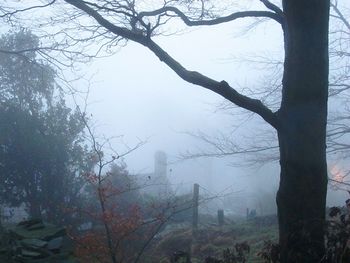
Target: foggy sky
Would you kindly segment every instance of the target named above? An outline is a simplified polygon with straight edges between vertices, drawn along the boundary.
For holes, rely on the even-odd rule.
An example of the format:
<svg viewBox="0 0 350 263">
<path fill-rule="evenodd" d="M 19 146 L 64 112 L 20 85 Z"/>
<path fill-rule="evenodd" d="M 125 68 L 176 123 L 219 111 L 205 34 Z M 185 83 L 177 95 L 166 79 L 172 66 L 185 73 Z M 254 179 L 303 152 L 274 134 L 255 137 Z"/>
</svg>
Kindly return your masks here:
<svg viewBox="0 0 350 263">
<path fill-rule="evenodd" d="M 202 146 L 200 141 L 195 140 L 182 132 L 195 132 L 199 130 L 211 134 L 220 131 L 229 130 L 236 121 L 234 116 L 215 111 L 216 106 L 224 100 L 212 92 L 185 82 L 156 58 L 152 53 L 140 45 L 130 42 L 112 56 L 95 60 L 84 69 L 92 77 L 87 112 L 92 113 L 97 133 L 109 137 L 122 135 L 125 143 L 131 147 L 141 140 L 148 141 L 145 145 L 125 157 L 125 161 L 131 173 L 136 174 L 153 171 L 153 155 L 158 149 L 166 152 L 170 163 L 176 161 L 180 153 L 189 150 L 195 152 L 197 148 Z M 198 71 L 218 81 L 224 80 L 239 90 L 239 85 L 254 88 L 265 74 L 245 64 L 235 62 L 230 58 L 258 54 L 270 54 L 275 58 L 283 59 L 282 39 L 281 30 L 277 24 L 272 22 L 264 23 L 242 35 L 248 23 L 241 21 L 213 27 L 190 30 L 177 35 L 155 38 L 156 42 L 188 69 Z M 220 191 L 229 185 L 234 185 L 233 190 L 240 191 L 248 195 L 261 191 L 275 191 L 278 185 L 279 168 L 277 164 L 269 164 L 261 169 L 229 166 L 230 160 L 234 156 L 223 159 L 204 159 L 170 164 L 168 176 L 174 185 L 183 184 L 189 192 L 192 184 L 196 182 L 214 191 Z M 112 147 L 121 153 L 126 148 L 115 139 Z"/>
<path fill-rule="evenodd" d="M 131 171 L 136 172 L 152 171 L 153 167 L 153 156 L 155 151 L 162 150 L 167 153 L 170 161 L 175 160 L 179 153 L 189 150 L 194 150 L 201 143 L 182 133 L 188 131 L 193 132 L 199 130 L 211 133 L 222 130 L 229 129 L 235 121 L 234 117 L 219 113 L 215 113 L 216 105 L 224 100 L 212 92 L 185 82 L 163 64 L 145 48 L 130 42 L 126 47 L 121 48 L 116 54 L 110 57 L 95 60 L 88 70 L 94 74 L 93 83 L 90 90 L 88 111 L 92 113 L 97 122 L 98 130 L 107 136 L 124 135 L 124 140 L 131 146 L 136 142 L 137 138 L 148 141 L 146 145 L 129 155 L 125 159 Z M 231 61 L 230 57 L 269 51 L 274 52 L 281 50 L 281 38 L 278 25 L 274 26 L 272 22 L 261 26 L 257 32 L 248 33 L 242 37 L 237 37 L 241 30 L 235 30 L 235 23 L 228 25 L 194 30 L 180 35 L 168 37 L 158 37 L 157 41 L 174 57 L 189 69 L 198 71 L 218 80 L 225 80 L 232 84 L 248 85 L 253 84 L 259 77 L 257 71 L 250 69 L 245 66 Z M 220 181 L 215 181 L 219 185 L 226 185 L 226 179 L 233 183 L 247 173 L 243 170 L 227 166 L 228 160 L 211 160 L 215 167 L 220 163 L 219 167 L 212 170 L 213 177 L 220 176 Z M 200 180 L 204 183 L 209 180 L 200 177 L 197 173 L 202 173 L 200 161 L 193 162 L 193 171 L 184 172 L 179 163 L 173 168 L 172 181 L 177 182 Z M 220 170 L 221 175 L 217 175 L 215 170 Z M 177 170 L 181 170 L 181 174 L 177 174 Z M 215 185 L 210 185 L 215 189 Z"/>
<path fill-rule="evenodd" d="M 123 140 L 115 139 L 111 146 L 121 154 L 126 150 L 125 144 L 132 147 L 140 141 L 147 141 L 147 143 L 124 158 L 129 170 L 133 174 L 153 172 L 154 152 L 161 150 L 167 153 L 169 162 L 168 176 L 174 187 L 183 186 L 185 191 L 190 191 L 193 183 L 198 183 L 216 193 L 230 186 L 233 192 L 239 192 L 248 199 L 248 205 L 254 206 L 260 193 L 272 191 L 274 194 L 278 185 L 279 169 L 278 163 L 267 164 L 261 168 L 253 167 L 233 167 L 229 165 L 236 156 L 221 159 L 207 158 L 176 163 L 179 154 L 188 150 L 194 152 L 205 145 L 183 133 L 200 131 L 210 134 L 231 130 L 239 121 L 237 116 L 230 116 L 222 112 L 216 112 L 216 106 L 224 100 L 215 93 L 183 81 L 154 55 L 144 47 L 129 41 L 125 47 L 120 47 L 114 55 L 93 60 L 90 64 L 79 66 L 86 79 L 90 79 L 90 87 L 87 112 L 92 114 L 95 133 L 104 137 L 122 136 Z M 161 36 L 153 39 L 159 44 L 172 56 L 188 69 L 197 71 L 218 81 L 225 80 L 233 87 L 242 92 L 241 87 L 255 88 L 265 76 L 263 72 L 246 63 L 240 63 L 231 59 L 255 55 L 271 56 L 275 59 L 283 59 L 283 48 L 282 31 L 277 23 L 270 21 L 251 28 L 246 32 L 252 20 L 244 19 L 221 25 L 192 29 L 170 36 Z M 246 126 L 251 129 L 259 129 L 262 122 L 257 116 Z M 87 83 L 78 79 L 71 85 L 78 89 L 86 90 Z M 239 141 L 240 135 L 250 131 L 242 129 L 232 136 Z M 78 99 L 83 108 L 84 101 Z M 343 201 L 345 196 L 340 196 L 339 200 Z"/>
</svg>

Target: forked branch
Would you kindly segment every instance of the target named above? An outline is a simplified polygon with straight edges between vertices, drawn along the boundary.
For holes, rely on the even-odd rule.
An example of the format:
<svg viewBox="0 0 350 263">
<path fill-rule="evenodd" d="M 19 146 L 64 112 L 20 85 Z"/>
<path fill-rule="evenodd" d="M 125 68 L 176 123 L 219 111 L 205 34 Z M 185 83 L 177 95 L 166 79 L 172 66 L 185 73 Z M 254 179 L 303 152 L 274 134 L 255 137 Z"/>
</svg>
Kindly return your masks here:
<svg viewBox="0 0 350 263">
<path fill-rule="evenodd" d="M 64 0 L 68 3 L 85 12 L 97 21 L 100 25 L 108 30 L 112 33 L 119 36 L 136 42 L 148 48 L 163 62 L 168 66 L 179 76 L 184 80 L 191 83 L 208 89 L 220 95 L 238 106 L 253 112 L 259 115 L 268 123 L 277 129 L 278 127 L 278 120 L 275 114 L 259 100 L 248 97 L 241 94 L 233 88 L 225 81 L 217 81 L 201 74 L 201 73 L 194 71 L 189 71 L 152 40 L 149 35 L 144 35 L 126 28 L 118 26 L 110 22 L 95 10 L 82 1 L 70 0 Z"/>
<path fill-rule="evenodd" d="M 267 8 L 273 11 L 277 14 L 278 14 L 282 19 L 284 15 L 282 10 L 277 6 L 271 2 L 267 0 L 260 0 Z"/>
<path fill-rule="evenodd" d="M 340 11 L 337 5 L 338 4 L 332 3 L 331 2 L 331 7 L 332 7 L 337 16 L 336 17 L 342 21 L 345 26 L 346 26 L 349 31 L 350 29 L 350 25 L 349 21 L 345 18 L 344 14 Z"/>
</svg>

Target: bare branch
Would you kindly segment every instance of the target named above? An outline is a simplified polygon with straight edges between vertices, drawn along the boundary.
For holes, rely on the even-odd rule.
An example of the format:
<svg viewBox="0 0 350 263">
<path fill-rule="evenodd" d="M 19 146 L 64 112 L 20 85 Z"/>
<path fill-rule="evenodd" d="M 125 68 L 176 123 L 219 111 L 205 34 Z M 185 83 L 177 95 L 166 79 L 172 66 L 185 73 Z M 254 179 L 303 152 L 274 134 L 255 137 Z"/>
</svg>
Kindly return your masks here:
<svg viewBox="0 0 350 263">
<path fill-rule="evenodd" d="M 46 4 L 42 5 L 37 5 L 31 6 L 27 8 L 19 9 L 17 9 L 13 11 L 7 11 L 9 12 L 3 11 L 3 14 L 0 15 L 0 18 L 9 17 L 10 17 L 18 13 L 23 12 L 29 11 L 34 9 L 43 8 L 47 7 L 55 3 L 56 1 L 57 0 L 52 0 L 52 1 Z"/>
<path fill-rule="evenodd" d="M 170 6 L 166 6 L 159 9 L 152 11 L 144 12 L 140 12 L 138 17 L 141 19 L 146 16 L 155 16 L 163 14 L 168 12 L 172 12 L 176 14 L 180 18 L 181 18 L 184 23 L 189 26 L 208 26 L 217 25 L 222 23 L 226 23 L 241 18 L 253 17 L 266 18 L 270 18 L 276 21 L 282 25 L 283 17 L 276 13 L 268 11 L 248 11 L 236 12 L 226 16 L 208 20 L 192 20 L 188 18 L 185 14 L 175 7 Z"/>
<path fill-rule="evenodd" d="M 260 0 L 267 8 L 273 11 L 281 17 L 281 20 L 284 16 L 284 14 L 282 10 L 277 6 L 271 2 L 267 0 Z"/>
<path fill-rule="evenodd" d="M 226 81 L 219 82 L 203 75 L 195 71 L 190 71 L 185 68 L 177 61 L 173 58 L 159 46 L 155 42 L 150 39 L 150 36 L 145 36 L 142 34 L 134 32 L 126 28 L 119 27 L 113 24 L 103 17 L 96 11 L 85 4 L 81 1 L 65 0 L 68 4 L 69 3 L 85 12 L 94 18 L 99 24 L 117 35 L 136 42 L 148 48 L 163 62 L 167 65 L 178 75 L 187 82 L 204 87 L 222 96 L 228 100 L 241 107 L 258 114 L 267 122 L 275 128 L 278 129 L 278 120 L 275 114 L 269 109 L 259 100 L 250 98 L 241 94 L 231 87 L 229 85 Z"/>
<path fill-rule="evenodd" d="M 336 13 L 337 14 L 337 18 L 341 20 L 348 29 L 349 31 L 350 29 L 350 25 L 349 21 L 345 18 L 343 14 L 339 9 L 336 4 L 332 3 L 331 2 L 331 6 Z"/>
<path fill-rule="evenodd" d="M 250 98 L 241 94 L 230 86 L 226 81 L 219 82 L 203 75 L 195 71 L 190 71 L 185 68 L 178 62 L 174 59 L 153 41 L 149 40 L 146 45 L 157 57 L 171 68 L 176 73 L 184 80 L 193 84 L 201 86 L 210 90 L 220 95 L 226 99 L 232 102 L 238 106 L 258 114 L 267 122 L 275 128 L 278 129 L 278 120 L 275 114 L 269 109 L 259 100 Z"/>
</svg>

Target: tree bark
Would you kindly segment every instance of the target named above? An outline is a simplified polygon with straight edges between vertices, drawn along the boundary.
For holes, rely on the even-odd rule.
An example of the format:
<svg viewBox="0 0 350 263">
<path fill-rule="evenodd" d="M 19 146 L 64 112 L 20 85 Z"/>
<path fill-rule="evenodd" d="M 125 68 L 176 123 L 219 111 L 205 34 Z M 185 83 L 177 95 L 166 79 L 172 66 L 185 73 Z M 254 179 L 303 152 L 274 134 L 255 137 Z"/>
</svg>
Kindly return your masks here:
<svg viewBox="0 0 350 263">
<path fill-rule="evenodd" d="M 325 253 L 324 240 L 324 228 L 327 185 L 326 140 L 327 107 L 328 89 L 328 36 L 329 0 L 284 0 L 283 5 L 285 20 L 284 24 L 285 50 L 285 57 L 281 108 L 278 112 L 279 124 L 278 133 L 280 152 L 280 163 L 281 167 L 280 184 L 277 196 L 281 258 L 281 263 L 302 262 L 322 262 Z"/>
</svg>

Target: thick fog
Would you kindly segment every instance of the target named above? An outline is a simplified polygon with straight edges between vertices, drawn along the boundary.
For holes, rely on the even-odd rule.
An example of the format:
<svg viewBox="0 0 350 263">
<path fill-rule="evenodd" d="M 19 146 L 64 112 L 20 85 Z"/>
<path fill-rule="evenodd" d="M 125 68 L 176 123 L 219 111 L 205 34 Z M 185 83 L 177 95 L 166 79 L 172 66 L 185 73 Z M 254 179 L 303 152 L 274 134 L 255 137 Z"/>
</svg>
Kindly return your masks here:
<svg viewBox="0 0 350 263">
<path fill-rule="evenodd" d="M 137 44 L 129 43 L 112 56 L 96 59 L 84 69 L 88 73 L 85 78 L 89 80 L 89 91 L 87 103 L 87 112 L 91 113 L 96 133 L 107 138 L 118 137 L 112 140 L 112 148 L 120 153 L 142 141 L 146 143 L 123 158 L 131 173 L 135 175 L 152 172 L 154 168 L 154 155 L 156 151 L 164 151 L 168 157 L 168 177 L 174 189 L 181 192 L 190 192 L 194 183 L 198 183 L 216 194 L 231 192 L 234 199 L 241 204 L 243 199 L 247 207 L 259 208 L 259 199 L 269 196 L 269 202 L 274 202 L 274 196 L 277 190 L 279 177 L 278 161 L 263 161 L 256 166 L 239 165 L 242 156 L 234 155 L 223 158 L 209 158 L 183 159 L 182 154 L 189 151 L 192 153 L 205 152 L 208 145 L 199 139 L 192 137 L 188 133 L 202 132 L 211 135 L 222 132 L 232 135 L 233 140 L 239 142 L 242 135 L 254 136 L 256 130 L 269 128 L 256 116 L 241 116 L 235 111 L 231 113 L 218 109 L 225 99 L 210 91 L 183 81 L 148 50 Z M 259 67 L 259 63 L 247 63 L 244 58 L 258 56 L 279 60 L 283 60 L 282 35 L 279 26 L 272 23 L 267 23 L 251 29 L 254 33 L 244 33 L 249 24 L 233 27 L 229 25 L 185 31 L 177 34 L 156 39 L 171 55 L 189 69 L 198 71 L 217 80 L 224 80 L 241 90 L 247 87 L 253 89 L 262 83 L 269 73 Z M 329 204 L 335 205 L 344 202 L 345 194 L 340 192 L 331 192 L 329 196 Z M 79 81 L 76 83 L 86 90 L 85 82 Z M 245 213 L 240 206 L 237 211 Z"/>
<path fill-rule="evenodd" d="M 166 152 L 168 156 L 168 176 L 175 189 L 183 191 L 191 191 L 193 183 L 198 183 L 216 193 L 225 190 L 229 185 L 233 196 L 247 195 L 247 199 L 254 199 L 259 192 L 275 192 L 278 182 L 279 169 L 275 164 L 267 164 L 261 169 L 246 167 L 232 167 L 231 162 L 239 162 L 239 156 L 229 156 L 225 158 L 201 158 L 193 160 L 184 160 L 181 155 L 188 151 L 195 153 L 206 149 L 207 145 L 202 141 L 191 137 L 186 133 L 195 133 L 199 131 L 213 135 L 218 132 L 230 133 L 241 119 L 217 109 L 224 99 L 208 90 L 184 82 L 147 50 L 138 44 L 129 43 L 112 56 L 95 60 L 88 68 L 91 77 L 87 111 L 92 114 L 97 133 L 106 137 L 121 136 L 124 143 L 131 147 L 141 141 L 147 142 L 124 158 L 129 170 L 135 174 L 153 171 L 154 153 L 159 150 Z M 239 63 L 236 58 L 247 54 L 252 55 L 270 50 L 272 54 L 282 56 L 280 43 L 281 33 L 278 27 L 271 29 L 271 23 L 268 28 L 263 25 L 256 34 L 242 36 L 243 28 L 236 30 L 229 26 L 183 32 L 181 34 L 167 37 L 159 37 L 158 41 L 173 56 L 189 69 L 198 71 L 219 80 L 226 80 L 234 85 L 247 86 L 254 85 L 265 72 L 259 72 L 255 67 L 248 67 L 243 63 Z M 121 153 L 126 150 L 119 137 L 113 140 L 113 148 Z M 245 133 L 248 127 L 232 135 L 233 139 L 239 141 L 240 133 Z M 250 120 L 254 127 L 257 118 Z M 254 206 L 255 200 L 247 200 Z"/>
<path fill-rule="evenodd" d="M 0 5 L 0 160 L 0 262 L 30 262 L 58 260 L 66 262 L 144 262 L 324 262 L 349 262 L 350 186 L 349 150 L 350 146 L 350 42 L 349 3 L 344 1 L 250 0 L 246 1 L 182 0 L 145 1 L 141 0 L 89 1 L 68 0 L 58 1 L 29 0 L 25 1 L 4 1 Z"/>
<path fill-rule="evenodd" d="M 213 136 L 224 133 L 235 142 L 243 142 L 243 146 L 247 139 L 252 138 L 262 129 L 274 132 L 258 116 L 239 110 L 227 111 L 220 109 L 225 99 L 206 89 L 187 83 L 180 78 L 147 49 L 130 41 L 124 46 L 116 47 L 117 52 L 112 55 L 101 53 L 105 57 L 93 59 L 90 63 L 78 66 L 79 70 L 72 74 L 69 68 L 64 73 L 68 80 L 78 78 L 69 84 L 79 91 L 74 94 L 74 102 L 67 94 L 67 99 L 73 107 L 75 102 L 88 113 L 96 136 L 100 138 L 111 138 L 111 147 L 120 155 L 141 142 L 145 143 L 122 158 L 131 174 L 136 176 L 152 172 L 154 168 L 154 155 L 158 150 L 167 153 L 167 175 L 175 191 L 190 192 L 194 183 L 198 183 L 215 195 L 231 193 L 232 198 L 244 206 L 259 209 L 259 202 L 264 196 L 274 203 L 274 196 L 278 188 L 279 176 L 279 167 L 278 160 L 270 161 L 264 159 L 255 165 L 247 165 L 245 155 L 229 155 L 221 158 L 213 157 L 187 159 L 182 156 L 189 152 L 193 154 L 211 151 L 207 143 L 188 134 L 204 133 Z M 251 22 L 235 21 L 234 25 L 230 24 L 175 32 L 169 36 L 159 36 L 154 39 L 172 56 L 188 69 L 200 72 L 219 81 L 224 80 L 244 94 L 263 85 L 265 78 L 271 77 L 271 64 L 267 70 L 258 62 L 267 58 L 273 61 L 283 61 L 283 48 L 282 31 L 278 23 L 266 22 L 252 26 Z M 342 204 L 346 195 L 342 192 L 331 192 L 329 194 L 329 205 Z M 245 213 L 240 207 L 239 213 Z M 258 98 L 260 94 L 252 94 Z M 334 166 L 330 162 L 330 169 Z"/>
</svg>

